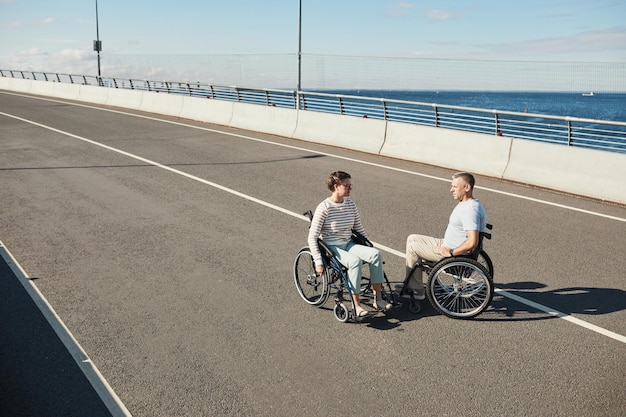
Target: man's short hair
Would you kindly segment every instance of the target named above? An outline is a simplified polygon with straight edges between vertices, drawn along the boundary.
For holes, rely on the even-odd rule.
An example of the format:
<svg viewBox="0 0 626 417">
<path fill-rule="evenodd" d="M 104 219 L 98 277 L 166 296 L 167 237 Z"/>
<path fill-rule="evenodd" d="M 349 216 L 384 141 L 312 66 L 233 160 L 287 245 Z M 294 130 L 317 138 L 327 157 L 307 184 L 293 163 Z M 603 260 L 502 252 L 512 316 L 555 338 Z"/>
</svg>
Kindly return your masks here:
<svg viewBox="0 0 626 417">
<path fill-rule="evenodd" d="M 454 179 L 459 177 L 463 178 L 466 183 L 470 185 L 471 189 L 473 189 L 475 184 L 475 179 L 473 175 L 471 173 L 467 172 L 457 172 L 459 173 L 455 173 L 452 177 Z"/>
</svg>

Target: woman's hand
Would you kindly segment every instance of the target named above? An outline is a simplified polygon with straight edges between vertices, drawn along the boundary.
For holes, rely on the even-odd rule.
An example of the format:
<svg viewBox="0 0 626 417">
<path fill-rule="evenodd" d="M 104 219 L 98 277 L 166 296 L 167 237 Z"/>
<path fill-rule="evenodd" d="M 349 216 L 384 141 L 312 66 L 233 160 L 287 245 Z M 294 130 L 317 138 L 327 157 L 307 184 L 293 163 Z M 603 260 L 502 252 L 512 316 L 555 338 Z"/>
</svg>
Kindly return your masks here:
<svg viewBox="0 0 626 417">
<path fill-rule="evenodd" d="M 322 265 L 316 265 L 316 271 L 319 277 L 320 276 L 324 273 L 324 266 Z"/>
</svg>

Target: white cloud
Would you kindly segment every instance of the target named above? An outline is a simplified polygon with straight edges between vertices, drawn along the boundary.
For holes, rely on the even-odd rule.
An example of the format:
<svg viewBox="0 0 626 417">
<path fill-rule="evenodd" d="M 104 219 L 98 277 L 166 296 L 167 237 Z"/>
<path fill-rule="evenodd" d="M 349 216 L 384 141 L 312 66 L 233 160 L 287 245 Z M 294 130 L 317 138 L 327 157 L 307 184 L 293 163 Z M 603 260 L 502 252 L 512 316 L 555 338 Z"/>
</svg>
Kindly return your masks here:
<svg viewBox="0 0 626 417">
<path fill-rule="evenodd" d="M 68 48 L 60 51 L 51 53 L 36 48 L 33 48 L 15 53 L 8 65 L 8 68 L 39 72 L 57 72 L 80 75 L 85 74 L 93 74 L 96 70 L 96 56 L 94 52 L 89 49 Z"/>
<path fill-rule="evenodd" d="M 430 9 L 425 11 L 426 16 L 431 20 L 448 20 L 454 18 L 458 16 L 457 13 L 451 11 L 440 9 Z"/>
<path fill-rule="evenodd" d="M 20 51 L 18 51 L 15 55 L 18 57 L 29 57 L 42 56 L 47 55 L 47 53 L 37 48 L 29 48 L 31 49 Z"/>
<path fill-rule="evenodd" d="M 50 24 L 54 23 L 56 19 L 52 17 L 49 17 L 45 19 L 41 22 L 44 24 Z"/>
<path fill-rule="evenodd" d="M 389 5 L 387 13 L 391 16 L 400 17 L 407 16 L 415 7 L 413 4 L 404 2 L 400 2 Z"/>
<path fill-rule="evenodd" d="M 19 21 L 15 21 L 11 22 L 4 22 L 0 23 L 0 27 L 9 29 L 21 27 L 21 22 Z"/>
<path fill-rule="evenodd" d="M 575 53 L 577 54 L 590 52 L 595 53 L 606 51 L 614 51 L 621 50 L 626 52 L 626 28 L 616 28 L 578 33 L 571 36 L 557 37 L 531 40 L 523 42 L 511 43 L 478 45 L 478 46 L 496 53 L 504 53 L 528 56 L 551 56 Z"/>
</svg>

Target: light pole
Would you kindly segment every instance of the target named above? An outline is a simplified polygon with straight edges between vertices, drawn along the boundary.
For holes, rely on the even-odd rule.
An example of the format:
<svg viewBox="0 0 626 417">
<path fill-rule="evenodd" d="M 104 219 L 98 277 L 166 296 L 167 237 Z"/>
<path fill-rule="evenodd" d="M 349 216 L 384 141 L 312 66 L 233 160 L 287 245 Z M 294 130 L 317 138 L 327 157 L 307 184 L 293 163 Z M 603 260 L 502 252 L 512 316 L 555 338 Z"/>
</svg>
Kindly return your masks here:
<svg viewBox="0 0 626 417">
<path fill-rule="evenodd" d="M 102 44 L 99 38 L 99 34 L 98 13 L 98 4 L 97 0 L 95 0 L 96 20 L 96 29 L 97 39 L 94 41 L 93 46 L 95 52 L 96 50 L 97 54 L 98 76 L 98 84 L 101 85 L 101 75 L 100 56 L 100 52 L 102 49 Z"/>
<path fill-rule="evenodd" d="M 301 26 L 302 14 L 301 10 L 302 0 L 299 0 L 298 15 L 298 61 L 297 94 L 297 109 L 300 105 L 300 100 L 299 95 L 300 97 L 301 83 Z"/>
</svg>

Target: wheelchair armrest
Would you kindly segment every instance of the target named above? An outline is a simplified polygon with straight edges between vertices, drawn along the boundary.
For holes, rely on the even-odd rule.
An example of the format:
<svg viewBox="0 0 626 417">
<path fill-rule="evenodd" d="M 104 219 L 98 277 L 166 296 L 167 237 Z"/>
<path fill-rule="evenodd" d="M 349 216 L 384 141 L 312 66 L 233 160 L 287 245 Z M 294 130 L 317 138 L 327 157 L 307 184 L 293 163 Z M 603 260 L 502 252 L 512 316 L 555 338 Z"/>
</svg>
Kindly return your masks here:
<svg viewBox="0 0 626 417">
<path fill-rule="evenodd" d="M 310 222 L 312 221 L 313 215 L 312 211 L 310 210 L 308 210 L 302 214 L 308 217 Z"/>
<path fill-rule="evenodd" d="M 323 258 L 327 261 L 335 255 L 328 245 L 323 242 L 323 240 L 318 238 L 317 242 L 319 246 L 322 253 Z"/>
<path fill-rule="evenodd" d="M 366 246 L 373 247 L 373 244 L 364 236 L 360 233 L 354 229 L 352 229 L 352 233 L 351 240 L 353 241 L 357 244 Z"/>
</svg>

